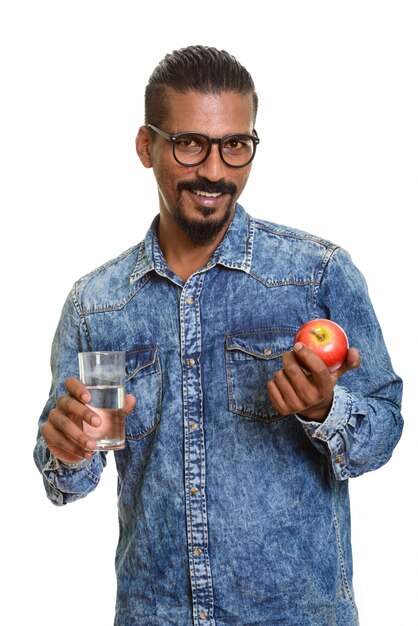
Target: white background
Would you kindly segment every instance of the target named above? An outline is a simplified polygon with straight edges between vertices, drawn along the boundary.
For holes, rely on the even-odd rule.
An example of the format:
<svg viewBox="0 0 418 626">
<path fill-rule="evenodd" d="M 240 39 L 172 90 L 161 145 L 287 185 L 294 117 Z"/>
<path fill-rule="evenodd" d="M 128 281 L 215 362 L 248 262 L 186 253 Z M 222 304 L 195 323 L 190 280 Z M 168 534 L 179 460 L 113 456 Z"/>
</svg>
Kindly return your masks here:
<svg viewBox="0 0 418 626">
<path fill-rule="evenodd" d="M 31 459 L 37 420 L 48 394 L 50 345 L 64 299 L 75 279 L 141 240 L 158 206 L 152 171 L 143 169 L 134 152 L 134 138 L 143 118 L 143 89 L 159 59 L 175 48 L 197 43 L 226 48 L 252 72 L 261 101 L 257 126 L 261 141 L 249 183 L 241 201 L 252 215 L 311 231 L 343 245 L 366 276 L 394 365 L 405 381 L 405 433 L 388 466 L 351 482 L 355 586 L 362 626 L 411 626 L 418 623 L 415 606 L 417 546 L 416 485 L 414 478 L 415 442 L 418 432 L 413 401 L 416 370 L 416 254 L 413 217 L 417 209 L 417 115 L 418 3 L 411 1 L 298 1 L 254 2 L 215 0 L 206 3 L 87 0 L 17 0 L 2 3 L 0 17 L 1 99 L 0 103 L 2 360 L 3 416 L 1 563 L 3 586 L 1 610 L 9 624 L 112 625 L 115 588 L 113 557 L 118 534 L 113 457 L 98 489 L 85 500 L 57 509 L 44 496 L 41 478 Z"/>
</svg>

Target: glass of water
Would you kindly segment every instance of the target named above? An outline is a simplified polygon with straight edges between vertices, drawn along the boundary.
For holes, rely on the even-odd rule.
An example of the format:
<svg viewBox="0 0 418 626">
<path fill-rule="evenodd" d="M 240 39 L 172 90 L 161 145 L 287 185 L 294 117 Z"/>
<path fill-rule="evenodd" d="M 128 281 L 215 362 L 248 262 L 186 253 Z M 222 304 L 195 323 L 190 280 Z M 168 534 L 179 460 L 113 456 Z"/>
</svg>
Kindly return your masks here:
<svg viewBox="0 0 418 626">
<path fill-rule="evenodd" d="M 102 425 L 95 427 L 83 422 L 83 431 L 96 441 L 96 450 L 117 450 L 125 447 L 125 415 L 123 410 L 125 391 L 125 352 L 119 351 L 111 351 L 105 352 L 97 351 L 95 352 L 82 352 L 78 354 L 79 362 L 80 380 L 87 388 L 91 396 L 91 400 L 87 405 L 102 419 Z"/>
</svg>

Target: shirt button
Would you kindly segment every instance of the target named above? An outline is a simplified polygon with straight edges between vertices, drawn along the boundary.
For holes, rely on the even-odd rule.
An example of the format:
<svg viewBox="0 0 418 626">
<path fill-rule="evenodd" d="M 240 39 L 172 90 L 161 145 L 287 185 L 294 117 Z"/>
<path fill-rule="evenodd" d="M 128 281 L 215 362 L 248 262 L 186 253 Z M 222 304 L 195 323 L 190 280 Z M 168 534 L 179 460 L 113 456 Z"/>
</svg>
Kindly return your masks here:
<svg viewBox="0 0 418 626">
<path fill-rule="evenodd" d="M 263 352 L 265 356 L 270 356 L 272 353 L 272 349 L 267 347 L 268 348 L 265 348 Z"/>
<path fill-rule="evenodd" d="M 195 486 L 193 486 L 190 490 L 190 492 L 192 495 L 196 495 L 199 491 L 199 489 Z"/>
<path fill-rule="evenodd" d="M 189 424 L 189 428 L 192 430 L 196 430 L 198 427 L 197 423 L 196 422 L 192 422 Z"/>
<path fill-rule="evenodd" d="M 206 612 L 202 611 L 199 614 L 200 619 L 204 619 L 203 620 L 207 619 L 208 616 Z"/>
<path fill-rule="evenodd" d="M 194 301 L 193 297 L 189 296 L 186 300 L 186 304 L 190 305 L 194 303 Z"/>
<path fill-rule="evenodd" d="M 195 360 L 193 358 L 189 358 L 188 360 L 187 358 L 187 363 L 189 366 L 193 366 L 195 364 Z"/>
<path fill-rule="evenodd" d="M 200 548 L 196 548 L 193 553 L 194 553 L 195 556 L 200 556 L 202 554 L 202 550 Z"/>
</svg>

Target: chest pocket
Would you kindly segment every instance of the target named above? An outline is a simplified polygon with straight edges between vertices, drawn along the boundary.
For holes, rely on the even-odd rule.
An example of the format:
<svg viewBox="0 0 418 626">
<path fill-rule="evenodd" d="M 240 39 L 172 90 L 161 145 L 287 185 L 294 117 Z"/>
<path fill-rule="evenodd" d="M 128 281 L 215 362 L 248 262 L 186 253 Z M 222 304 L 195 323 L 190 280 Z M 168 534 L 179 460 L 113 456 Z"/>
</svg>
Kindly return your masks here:
<svg viewBox="0 0 418 626">
<path fill-rule="evenodd" d="M 160 420 L 162 396 L 162 379 L 157 346 L 140 346 L 126 352 L 126 375 L 125 386 L 127 394 L 133 394 L 136 398 L 136 404 L 134 410 L 126 419 L 126 439 L 138 440 L 143 438 L 155 429 Z"/>
<path fill-rule="evenodd" d="M 240 415 L 257 420 L 269 422 L 282 418 L 272 406 L 266 387 L 268 380 L 272 378 L 275 372 L 282 367 L 281 356 L 292 348 L 294 335 L 297 329 L 267 329 L 233 333 L 226 337 L 226 361 L 229 410 Z"/>
</svg>

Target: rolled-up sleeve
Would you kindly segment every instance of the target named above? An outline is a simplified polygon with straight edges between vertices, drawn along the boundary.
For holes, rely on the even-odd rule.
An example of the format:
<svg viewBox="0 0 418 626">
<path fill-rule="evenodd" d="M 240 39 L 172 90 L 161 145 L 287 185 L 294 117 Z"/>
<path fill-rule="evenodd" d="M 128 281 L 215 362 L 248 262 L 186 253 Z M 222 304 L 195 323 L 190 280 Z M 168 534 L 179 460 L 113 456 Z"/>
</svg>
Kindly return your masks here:
<svg viewBox="0 0 418 626">
<path fill-rule="evenodd" d="M 345 374 L 334 388 L 334 398 L 329 414 L 321 424 L 298 417 L 308 437 L 319 450 L 329 456 L 336 479 L 343 480 L 377 469 L 389 460 L 401 436 L 403 425 L 401 411 L 402 381 L 394 371 L 386 348 L 381 329 L 369 297 L 365 280 L 344 250 L 338 249 L 329 262 L 318 288 L 317 299 L 317 317 L 327 317 L 337 322 L 345 329 L 351 345 L 359 350 L 362 360 L 360 367 Z"/>
<path fill-rule="evenodd" d="M 51 353 L 51 360 L 52 382 L 49 397 L 39 420 L 39 427 L 37 440 L 34 451 L 34 461 L 42 475 L 47 496 L 54 505 L 63 505 L 86 496 L 97 486 L 103 469 L 106 464 L 106 452 L 95 453 L 91 460 L 82 460 L 78 463 L 72 464 L 63 463 L 54 457 L 49 450 L 41 433 L 41 427 L 47 420 L 50 412 L 56 405 L 57 398 L 66 393 L 64 382 L 70 376 L 78 376 L 78 352 L 90 350 L 88 332 L 83 319 L 76 307 L 73 290 L 66 300 L 54 338 Z"/>
<path fill-rule="evenodd" d="M 57 506 L 62 506 L 86 496 L 93 491 L 99 482 L 103 468 L 106 464 L 106 458 L 105 453 L 99 452 L 95 453 L 92 459 L 85 459 L 73 464 L 65 463 L 52 456 L 42 437 L 37 441 L 36 457 L 39 462 L 43 457 L 45 463 L 40 467 L 47 496 L 52 503 Z"/>
</svg>

